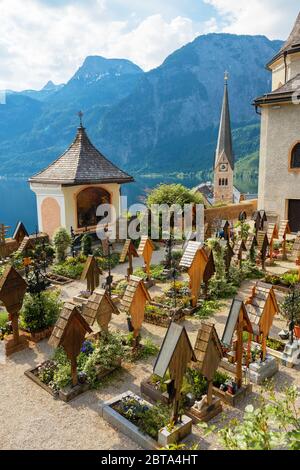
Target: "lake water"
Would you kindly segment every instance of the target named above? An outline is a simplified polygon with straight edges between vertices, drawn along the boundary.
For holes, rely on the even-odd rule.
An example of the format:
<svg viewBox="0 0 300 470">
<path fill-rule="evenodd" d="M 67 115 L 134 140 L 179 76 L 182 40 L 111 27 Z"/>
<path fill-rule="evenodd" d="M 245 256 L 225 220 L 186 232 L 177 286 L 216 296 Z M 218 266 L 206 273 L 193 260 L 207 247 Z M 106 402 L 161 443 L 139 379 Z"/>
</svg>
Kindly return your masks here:
<svg viewBox="0 0 300 470">
<path fill-rule="evenodd" d="M 29 185 L 26 179 L 0 179 L 0 223 L 3 223 L 11 228 L 8 234 L 11 235 L 18 221 L 22 221 L 29 232 L 31 233 L 35 232 L 37 224 L 37 215 L 35 194 L 30 190 Z M 122 186 L 122 195 L 128 196 L 128 205 L 140 202 L 145 196 L 147 191 L 161 183 L 180 183 L 190 188 L 199 184 L 199 180 L 192 178 L 187 178 L 179 179 L 164 177 L 151 178 L 138 176 L 135 182 Z"/>
</svg>

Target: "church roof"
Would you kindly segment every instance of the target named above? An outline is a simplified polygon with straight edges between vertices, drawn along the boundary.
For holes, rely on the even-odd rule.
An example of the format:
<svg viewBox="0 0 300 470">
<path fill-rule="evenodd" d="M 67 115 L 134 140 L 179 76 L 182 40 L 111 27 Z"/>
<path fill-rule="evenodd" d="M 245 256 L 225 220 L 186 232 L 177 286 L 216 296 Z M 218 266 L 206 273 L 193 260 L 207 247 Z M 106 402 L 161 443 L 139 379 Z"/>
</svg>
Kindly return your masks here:
<svg viewBox="0 0 300 470">
<path fill-rule="evenodd" d="M 299 86 L 300 74 L 298 74 L 281 87 L 256 99 L 253 103 L 257 106 L 265 104 L 268 104 L 284 102 L 291 102 L 293 97 L 298 101 L 300 96 Z M 295 94 L 298 95 L 299 96 L 295 96 Z M 297 92 L 299 93 L 294 93 Z"/>
<path fill-rule="evenodd" d="M 66 185 L 92 184 L 103 183 L 123 183 L 132 182 L 133 178 L 129 175 L 121 170 L 100 153 L 92 144 L 87 135 L 84 127 L 80 126 L 75 139 L 69 148 L 55 161 L 42 171 L 30 178 L 29 182 L 40 183 L 54 183 Z"/>
<path fill-rule="evenodd" d="M 232 140 L 229 103 L 228 91 L 227 78 L 225 82 L 223 101 L 220 124 L 216 154 L 215 166 L 224 161 L 223 158 L 227 159 L 232 169 L 234 169 L 234 158 Z"/>
<path fill-rule="evenodd" d="M 286 53 L 290 54 L 291 53 L 300 52 L 300 11 L 289 37 L 282 47 L 277 55 L 269 62 L 268 67 Z"/>
</svg>

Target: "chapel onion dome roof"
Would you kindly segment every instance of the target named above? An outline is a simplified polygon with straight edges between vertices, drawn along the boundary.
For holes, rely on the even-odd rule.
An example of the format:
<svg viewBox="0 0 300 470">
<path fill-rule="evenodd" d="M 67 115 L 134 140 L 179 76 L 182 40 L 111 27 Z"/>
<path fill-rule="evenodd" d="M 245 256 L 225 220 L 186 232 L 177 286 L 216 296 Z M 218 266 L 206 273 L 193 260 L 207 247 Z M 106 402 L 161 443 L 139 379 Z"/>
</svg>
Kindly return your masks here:
<svg viewBox="0 0 300 470">
<path fill-rule="evenodd" d="M 77 131 L 75 139 L 69 148 L 55 161 L 43 170 L 29 179 L 30 183 L 58 184 L 71 186 L 74 185 L 115 183 L 121 184 L 135 181 L 133 177 L 124 172 L 111 162 L 97 150 L 91 142 L 84 127 L 80 126 Z"/>
<path fill-rule="evenodd" d="M 292 54 L 298 52 L 300 52 L 300 11 L 296 20 L 295 24 L 289 37 L 280 50 L 278 54 L 276 54 L 274 58 L 267 64 L 267 66 L 270 70 L 271 65 L 286 54 Z"/>
</svg>

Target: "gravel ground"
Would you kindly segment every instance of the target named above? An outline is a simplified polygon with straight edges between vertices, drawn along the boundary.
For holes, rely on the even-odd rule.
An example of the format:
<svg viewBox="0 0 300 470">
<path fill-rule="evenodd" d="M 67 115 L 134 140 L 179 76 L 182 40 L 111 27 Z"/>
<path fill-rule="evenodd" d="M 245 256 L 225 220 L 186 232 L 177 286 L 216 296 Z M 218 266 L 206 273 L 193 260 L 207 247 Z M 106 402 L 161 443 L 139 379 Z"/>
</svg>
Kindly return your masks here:
<svg viewBox="0 0 300 470">
<path fill-rule="evenodd" d="M 45 340 L 34 348 L 15 354 L 4 364 L 0 365 L 0 414 L 1 418 L 0 439 L 0 449 L 109 449 L 113 450 L 132 449 L 138 449 L 137 445 L 132 441 L 106 424 L 100 416 L 100 405 L 106 400 L 128 390 L 138 393 L 140 382 L 151 374 L 154 358 L 134 365 L 125 365 L 125 369 L 115 375 L 98 390 L 87 392 L 68 404 L 54 399 L 24 375 L 25 371 L 42 362 L 53 353 Z M 300 378 L 299 369 L 291 370 L 280 366 L 280 370 L 274 380 L 277 391 L 286 383 L 295 384 L 300 388 Z M 228 419 L 241 416 L 242 412 L 246 405 L 256 399 L 260 391 L 260 387 L 254 387 L 254 393 L 236 409 L 225 407 L 225 415 L 218 417 L 212 422 L 218 426 Z M 200 449 L 216 449 L 220 447 L 213 436 L 203 439 L 201 430 L 194 426 L 191 441 L 200 443 Z M 156 344 L 161 345 L 166 330 L 162 328 L 145 324 L 142 331 L 142 337 L 150 336 Z M 218 332 L 221 336 L 226 321 L 230 301 L 226 301 L 214 318 Z M 80 282 L 75 282 L 62 289 L 63 298 L 69 298 L 85 288 Z M 198 319 L 188 319 L 185 324 L 193 344 L 200 324 Z M 126 331 L 126 320 L 124 314 L 113 318 L 111 328 Z M 247 297 L 254 282 L 245 282 L 239 292 L 241 297 Z M 286 324 L 277 318 L 273 324 L 272 335 L 276 335 Z M 160 290 L 156 287 L 155 294 Z"/>
</svg>

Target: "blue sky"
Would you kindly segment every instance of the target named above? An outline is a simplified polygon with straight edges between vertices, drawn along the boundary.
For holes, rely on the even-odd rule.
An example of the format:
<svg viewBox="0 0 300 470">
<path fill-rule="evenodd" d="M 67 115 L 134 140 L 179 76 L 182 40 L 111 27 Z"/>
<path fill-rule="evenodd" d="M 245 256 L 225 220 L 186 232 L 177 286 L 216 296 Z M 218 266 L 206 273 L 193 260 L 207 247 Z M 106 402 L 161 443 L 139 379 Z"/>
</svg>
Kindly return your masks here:
<svg viewBox="0 0 300 470">
<path fill-rule="evenodd" d="M 128 58 L 147 70 L 159 66 L 169 54 L 199 35 L 214 32 L 229 32 L 235 34 L 262 34 L 272 39 L 283 39 L 288 36 L 299 10 L 299 0 L 99 0 L 0 0 L 0 89 L 16 89 L 40 88 L 50 79 L 57 83 L 66 82 L 81 64 L 87 55 Z"/>
</svg>

